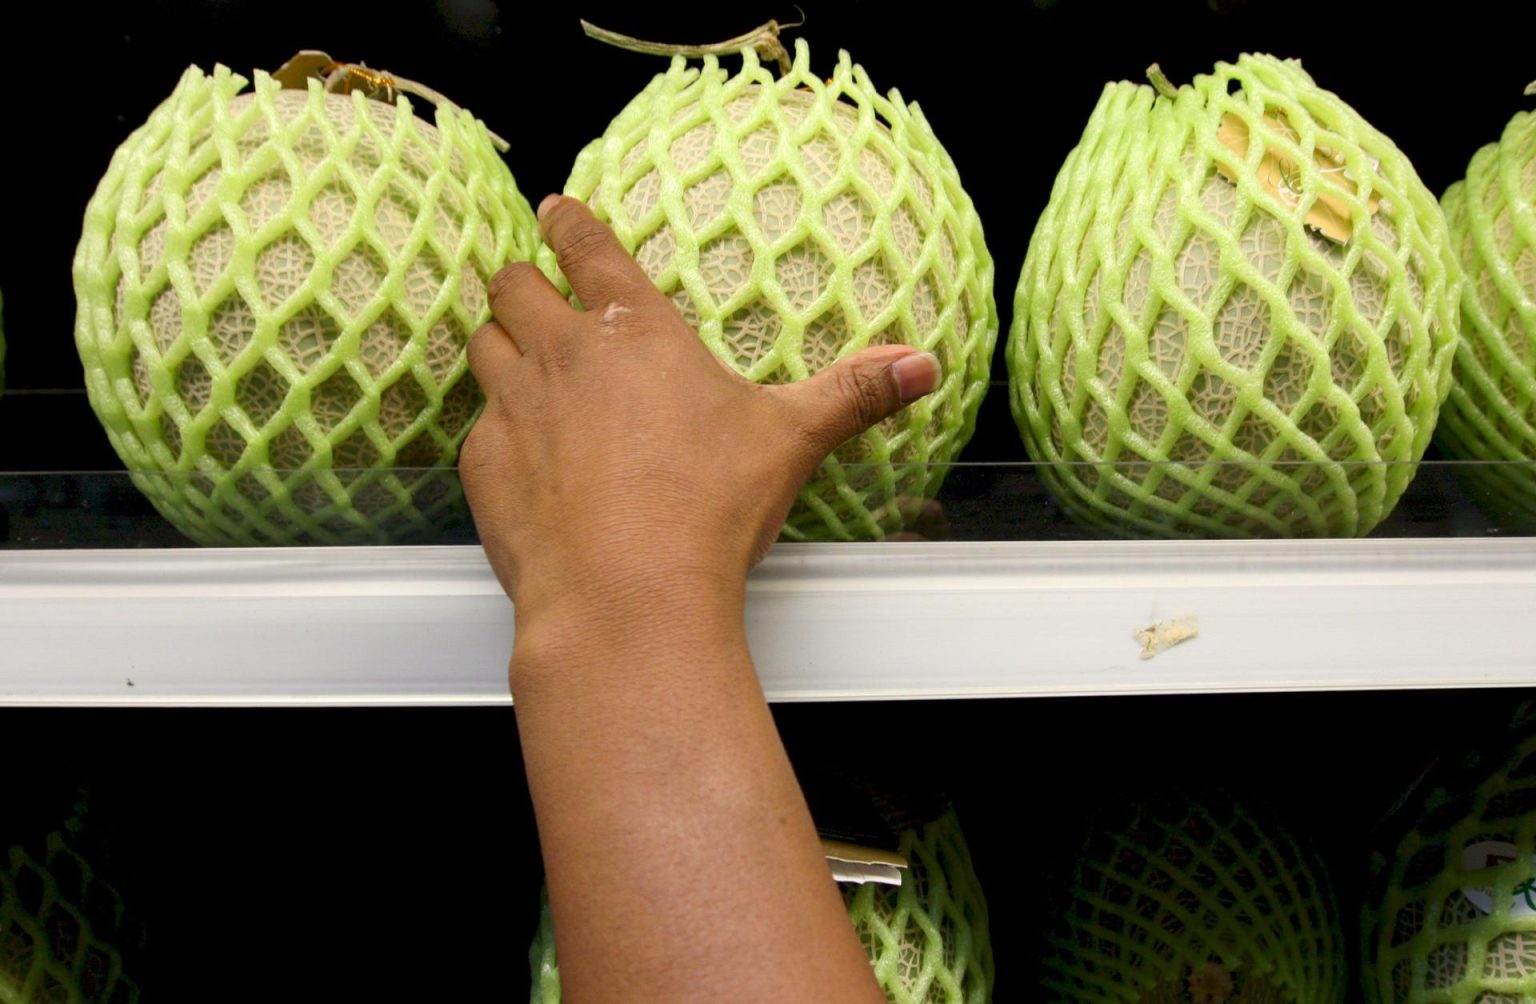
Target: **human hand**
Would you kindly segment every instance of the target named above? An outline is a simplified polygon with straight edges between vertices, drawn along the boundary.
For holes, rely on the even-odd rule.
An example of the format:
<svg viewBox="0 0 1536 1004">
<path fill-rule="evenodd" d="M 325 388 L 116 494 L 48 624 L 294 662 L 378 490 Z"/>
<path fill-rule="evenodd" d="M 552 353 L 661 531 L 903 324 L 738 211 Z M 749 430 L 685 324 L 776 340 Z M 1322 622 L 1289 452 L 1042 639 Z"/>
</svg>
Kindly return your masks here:
<svg viewBox="0 0 1536 1004">
<path fill-rule="evenodd" d="M 517 609 L 519 637 L 547 610 L 620 606 L 664 596 L 709 594 L 739 605 L 746 572 L 771 546 L 799 489 L 831 449 L 938 386 L 938 359 L 907 346 L 879 346 L 862 351 L 797 384 L 759 386 L 741 377 L 714 356 L 601 222 L 579 200 L 552 196 L 540 206 L 541 230 L 585 310 L 575 310 L 534 265 L 518 262 L 499 271 L 488 287 L 494 318 L 469 341 L 469 361 L 488 403 L 460 454 L 460 474 L 488 558 Z"/>
</svg>

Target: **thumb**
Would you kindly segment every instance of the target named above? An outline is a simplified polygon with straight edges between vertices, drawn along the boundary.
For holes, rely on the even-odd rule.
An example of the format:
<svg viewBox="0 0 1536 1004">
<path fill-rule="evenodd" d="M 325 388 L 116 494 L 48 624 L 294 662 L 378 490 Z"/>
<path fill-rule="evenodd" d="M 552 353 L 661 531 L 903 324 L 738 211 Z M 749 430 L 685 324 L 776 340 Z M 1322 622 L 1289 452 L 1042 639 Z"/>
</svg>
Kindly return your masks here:
<svg viewBox="0 0 1536 1004">
<path fill-rule="evenodd" d="M 828 452 L 936 388 L 942 378 L 941 367 L 935 355 L 905 346 L 880 346 L 869 348 L 841 360 L 806 381 L 785 387 L 802 410 L 808 428 L 814 430 L 819 444 Z"/>
</svg>

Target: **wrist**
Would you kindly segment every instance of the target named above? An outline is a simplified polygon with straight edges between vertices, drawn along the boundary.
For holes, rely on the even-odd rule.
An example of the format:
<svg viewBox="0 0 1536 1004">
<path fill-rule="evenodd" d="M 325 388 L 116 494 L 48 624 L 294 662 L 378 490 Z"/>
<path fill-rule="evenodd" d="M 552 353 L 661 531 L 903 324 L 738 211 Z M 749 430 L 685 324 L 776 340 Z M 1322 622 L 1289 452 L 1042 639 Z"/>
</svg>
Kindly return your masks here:
<svg viewBox="0 0 1536 1004">
<path fill-rule="evenodd" d="M 610 665 L 632 667 L 649 656 L 745 644 L 743 614 L 745 583 L 704 574 L 672 575 L 614 576 L 586 584 L 570 584 L 560 589 L 540 592 L 519 589 L 514 601 L 515 633 L 510 675 L 514 690 L 550 673 L 569 674 L 573 666 L 599 671 Z"/>
</svg>

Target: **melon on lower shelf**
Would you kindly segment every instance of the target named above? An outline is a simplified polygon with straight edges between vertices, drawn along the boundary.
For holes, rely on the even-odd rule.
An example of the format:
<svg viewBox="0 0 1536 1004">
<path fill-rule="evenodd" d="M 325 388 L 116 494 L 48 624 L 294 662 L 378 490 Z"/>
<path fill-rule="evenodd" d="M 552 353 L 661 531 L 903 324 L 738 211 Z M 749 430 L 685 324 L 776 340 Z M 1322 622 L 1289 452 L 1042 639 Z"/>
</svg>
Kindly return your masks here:
<svg viewBox="0 0 1536 1004">
<path fill-rule="evenodd" d="M 1098 821 L 1079 853 L 1047 940 L 1043 1000 L 1056 1004 L 1343 1004 L 1346 984 L 1345 953 L 1338 908 L 1319 861 L 1268 810 L 1240 803 L 1223 792 L 1174 793 L 1127 805 Z"/>
<path fill-rule="evenodd" d="M 125 931 L 123 902 L 116 891 L 95 874 L 91 864 L 73 848 L 67 830 L 51 832 L 38 848 L 17 845 L 0 849 L 0 1001 L 22 1004 L 134 1004 L 141 996 L 137 984 L 127 975 L 117 941 Z"/>
<path fill-rule="evenodd" d="M 1398 811 L 1395 843 L 1377 848 L 1372 861 L 1372 892 L 1364 912 L 1364 985 L 1369 1004 L 1433 1004 L 1465 1001 L 1474 1004 L 1519 1004 L 1536 999 L 1536 721 L 1528 706 L 1516 714 L 1513 727 L 1505 734 L 1494 732 L 1461 762 L 1441 773 L 1431 788 Z"/>
<path fill-rule="evenodd" d="M 842 883 L 844 900 L 877 979 L 891 1004 L 990 1004 L 995 979 L 992 948 L 988 932 L 987 906 L 956 816 L 952 810 L 933 821 L 902 831 L 897 850 L 910 864 L 900 887 L 873 883 Z M 541 909 L 540 923 L 529 953 L 532 972 L 531 1004 L 560 1004 L 561 988 L 552 917 L 546 900 Z"/>
</svg>

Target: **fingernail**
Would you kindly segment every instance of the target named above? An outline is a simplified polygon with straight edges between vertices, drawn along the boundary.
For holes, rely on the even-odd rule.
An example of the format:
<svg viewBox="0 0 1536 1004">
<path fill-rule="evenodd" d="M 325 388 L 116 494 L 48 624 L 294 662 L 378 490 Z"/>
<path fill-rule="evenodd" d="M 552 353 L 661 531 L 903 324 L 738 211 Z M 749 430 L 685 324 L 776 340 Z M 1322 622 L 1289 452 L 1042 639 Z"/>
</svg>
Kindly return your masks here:
<svg viewBox="0 0 1536 1004">
<path fill-rule="evenodd" d="M 941 368 L 938 358 L 931 352 L 921 352 L 904 356 L 891 365 L 891 371 L 901 402 L 905 404 L 929 393 L 938 386 L 941 376 Z"/>
<path fill-rule="evenodd" d="M 561 197 L 559 194 L 549 194 L 542 200 L 537 209 L 537 217 L 541 220 L 552 207 L 558 202 Z"/>
</svg>

